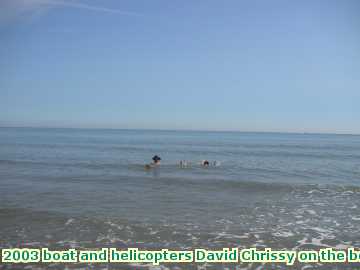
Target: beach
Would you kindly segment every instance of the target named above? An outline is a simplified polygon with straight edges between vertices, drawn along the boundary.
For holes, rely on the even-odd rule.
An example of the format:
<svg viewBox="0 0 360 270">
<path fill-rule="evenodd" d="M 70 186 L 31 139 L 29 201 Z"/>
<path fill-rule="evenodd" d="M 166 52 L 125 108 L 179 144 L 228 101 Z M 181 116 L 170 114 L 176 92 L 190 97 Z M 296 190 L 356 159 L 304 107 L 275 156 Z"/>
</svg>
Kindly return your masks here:
<svg viewBox="0 0 360 270">
<path fill-rule="evenodd" d="M 143 130 L 27 128 L 0 128 L 0 248 L 27 247 L 56 249 L 79 248 L 122 248 L 191 250 L 197 248 L 215 249 L 230 248 L 264 248 L 296 250 L 316 249 L 329 247 L 340 250 L 360 247 L 360 135 L 231 132 Z M 66 264 L 67 269 L 134 269 L 134 265 L 116 264 Z M 325 265 L 314 263 L 297 265 L 295 269 L 360 269 L 360 264 Z M 142 265 L 140 269 L 200 269 L 200 264 L 165 263 L 158 266 Z M 237 269 L 288 269 L 284 264 L 267 264 L 266 268 L 259 263 L 237 265 Z M 161 157 L 161 165 L 147 171 L 144 167 L 155 154 Z M 64 264 L 34 265 L 25 266 L 31 269 L 65 269 Z M 222 269 L 236 267 L 224 264 L 205 264 L 202 269 Z M 218 166 L 202 167 L 200 163 L 204 159 L 218 162 Z M 0 269 L 23 269 L 25 265 L 1 265 Z M 180 160 L 191 161 L 191 166 L 182 168 L 178 165 Z"/>
</svg>

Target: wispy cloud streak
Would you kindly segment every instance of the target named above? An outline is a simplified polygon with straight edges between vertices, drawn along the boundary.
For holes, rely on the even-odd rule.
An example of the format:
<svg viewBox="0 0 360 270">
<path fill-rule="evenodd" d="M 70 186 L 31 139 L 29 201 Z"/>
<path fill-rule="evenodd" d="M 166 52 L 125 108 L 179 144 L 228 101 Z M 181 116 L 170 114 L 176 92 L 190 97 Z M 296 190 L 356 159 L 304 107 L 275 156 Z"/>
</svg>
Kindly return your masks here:
<svg viewBox="0 0 360 270">
<path fill-rule="evenodd" d="M 112 13 L 117 14 L 131 16 L 142 16 L 142 14 L 134 12 L 125 11 L 117 9 L 103 7 L 90 5 L 84 3 L 67 1 L 57 0 L 33 0 L 34 4 L 42 5 L 55 6 L 60 6 L 72 8 L 88 10 L 98 12 Z"/>
</svg>

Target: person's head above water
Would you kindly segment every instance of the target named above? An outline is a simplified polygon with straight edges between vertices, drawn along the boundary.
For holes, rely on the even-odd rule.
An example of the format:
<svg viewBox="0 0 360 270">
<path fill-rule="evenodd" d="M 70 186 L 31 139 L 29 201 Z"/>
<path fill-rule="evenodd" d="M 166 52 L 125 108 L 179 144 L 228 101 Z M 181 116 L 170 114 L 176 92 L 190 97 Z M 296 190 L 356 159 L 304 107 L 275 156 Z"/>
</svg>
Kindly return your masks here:
<svg viewBox="0 0 360 270">
<path fill-rule="evenodd" d="M 155 164 L 159 164 L 161 159 L 158 155 L 155 155 L 152 159 Z"/>
<path fill-rule="evenodd" d="M 202 163 L 203 166 L 209 166 L 209 164 L 210 164 L 208 160 L 204 160 Z"/>
</svg>

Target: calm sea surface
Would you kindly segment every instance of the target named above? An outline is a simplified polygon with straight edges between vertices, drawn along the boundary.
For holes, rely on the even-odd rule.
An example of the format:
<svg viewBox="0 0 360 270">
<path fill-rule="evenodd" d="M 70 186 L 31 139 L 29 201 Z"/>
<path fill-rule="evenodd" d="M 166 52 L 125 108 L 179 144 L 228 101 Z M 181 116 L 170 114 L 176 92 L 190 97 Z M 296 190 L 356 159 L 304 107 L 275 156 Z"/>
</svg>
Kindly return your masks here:
<svg viewBox="0 0 360 270">
<path fill-rule="evenodd" d="M 224 247 L 290 249 L 318 249 L 324 247 L 344 249 L 350 247 L 360 248 L 360 136 L 342 135 L 218 132 L 118 130 L 11 128 L 0 128 L 0 248 L 20 246 L 47 247 L 55 249 L 104 247 L 156 249 L 188 249 L 199 248 L 220 249 Z M 156 154 L 162 157 L 162 162 L 159 168 L 146 171 L 143 166 Z M 342 266 L 313 264 L 311 269 L 359 269 L 360 265 Z M 182 265 L 170 264 L 159 267 L 163 269 L 198 269 L 196 265 Z M 125 265 L 95 265 L 94 269 L 135 269 Z M 219 166 L 201 167 L 198 162 L 205 159 L 218 162 Z M 241 265 L 238 269 L 264 269 L 258 264 Z M 177 165 L 180 160 L 192 161 L 192 167 L 181 168 Z M 223 269 L 225 265 L 206 265 L 204 269 Z M 63 265 L 54 265 L 32 267 L 64 269 Z M 69 269 L 89 268 L 85 265 L 67 265 Z M 0 266 L 0 269 L 13 269 L 14 266 Z M 284 269 L 282 265 L 274 265 L 272 269 Z M 19 270 L 25 266 L 18 265 Z"/>
</svg>

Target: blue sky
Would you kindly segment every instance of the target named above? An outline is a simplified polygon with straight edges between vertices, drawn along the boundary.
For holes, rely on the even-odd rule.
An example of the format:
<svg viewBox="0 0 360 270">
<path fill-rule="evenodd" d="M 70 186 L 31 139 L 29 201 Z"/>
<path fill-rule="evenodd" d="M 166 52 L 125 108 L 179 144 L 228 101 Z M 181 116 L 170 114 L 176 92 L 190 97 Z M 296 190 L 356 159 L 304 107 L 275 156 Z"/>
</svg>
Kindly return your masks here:
<svg viewBox="0 0 360 270">
<path fill-rule="evenodd" d="M 37 126 L 115 128 L 190 129 L 260 131 L 360 133 L 360 0 L 326 1 L 315 0 L 293 1 L 281 0 L 267 1 L 248 0 L 210 1 L 107 0 L 1 0 L 0 8 L 0 126 Z"/>
</svg>

